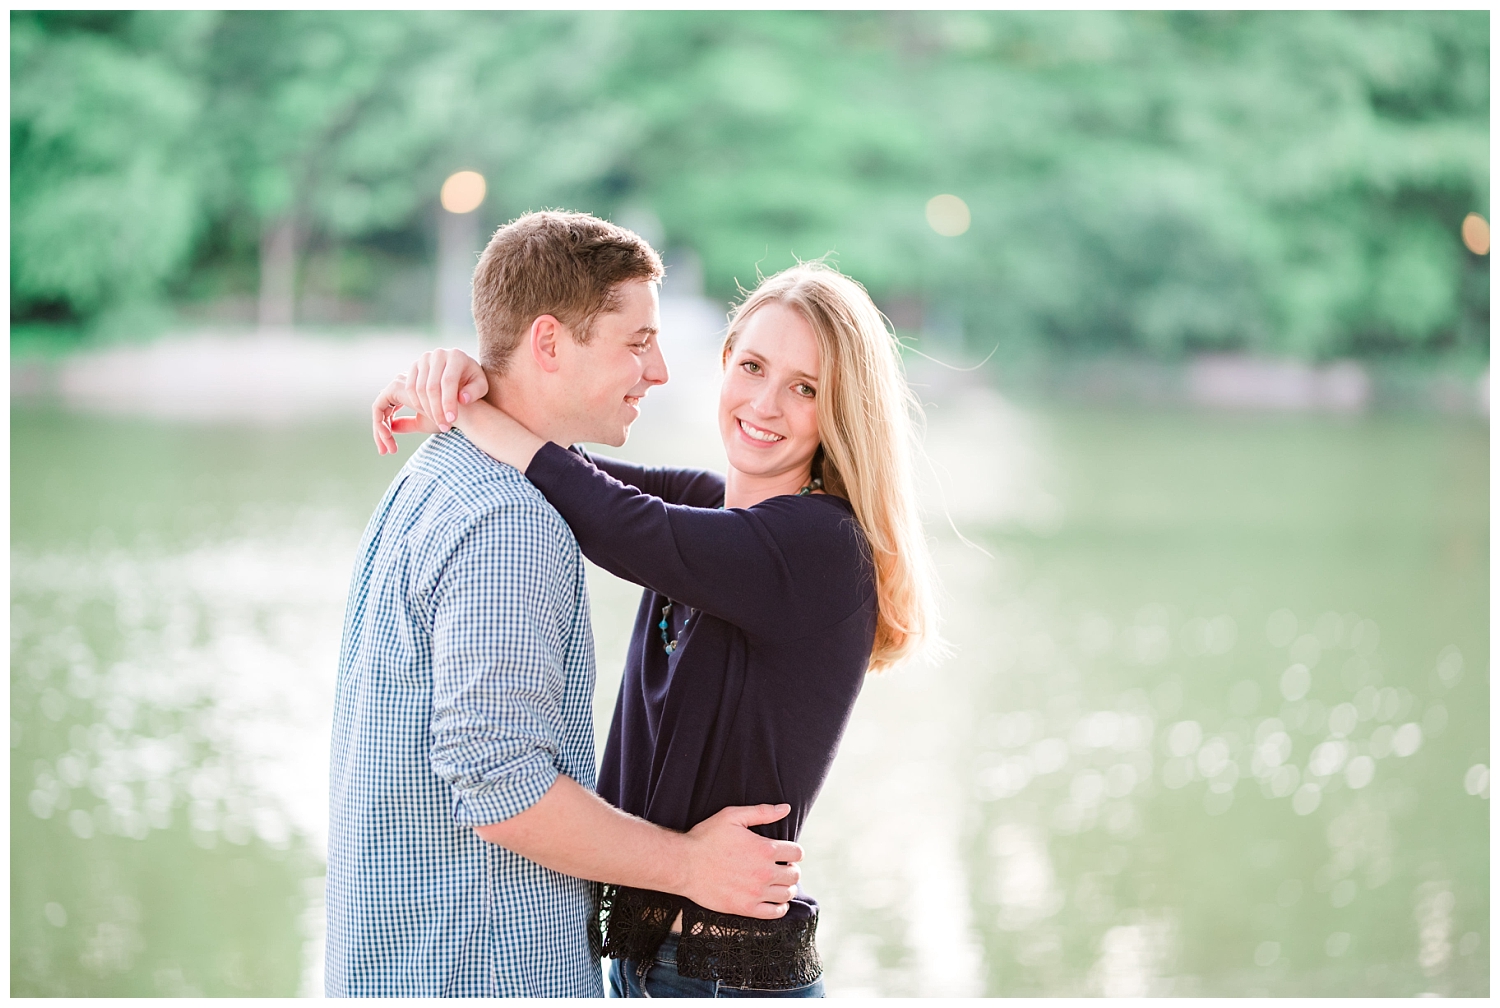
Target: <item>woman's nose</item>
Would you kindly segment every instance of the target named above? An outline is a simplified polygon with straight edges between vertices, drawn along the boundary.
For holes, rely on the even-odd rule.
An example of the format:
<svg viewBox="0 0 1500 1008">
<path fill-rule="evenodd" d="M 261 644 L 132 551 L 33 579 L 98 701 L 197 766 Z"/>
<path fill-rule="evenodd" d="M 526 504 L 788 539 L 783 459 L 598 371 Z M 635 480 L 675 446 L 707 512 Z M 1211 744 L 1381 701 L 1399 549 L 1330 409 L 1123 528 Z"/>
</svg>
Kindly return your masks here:
<svg viewBox="0 0 1500 1008">
<path fill-rule="evenodd" d="M 751 401 L 753 407 L 759 415 L 767 417 L 779 415 L 779 401 L 778 390 L 767 385 L 759 389 Z"/>
</svg>

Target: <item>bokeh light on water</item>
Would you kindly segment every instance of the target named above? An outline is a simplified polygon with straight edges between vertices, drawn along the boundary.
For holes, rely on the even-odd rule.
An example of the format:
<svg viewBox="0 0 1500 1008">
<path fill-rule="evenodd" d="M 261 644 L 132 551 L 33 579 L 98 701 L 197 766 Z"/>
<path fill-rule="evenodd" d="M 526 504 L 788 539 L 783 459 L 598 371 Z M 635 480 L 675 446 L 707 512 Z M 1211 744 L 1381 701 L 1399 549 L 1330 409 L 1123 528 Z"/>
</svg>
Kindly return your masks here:
<svg viewBox="0 0 1500 1008">
<path fill-rule="evenodd" d="M 1016 404 L 975 387 L 945 394 L 930 409 L 931 523 L 946 586 L 951 661 L 869 681 L 806 836 L 808 889 L 826 906 L 820 937 L 831 994 L 1480 994 L 1488 992 L 1488 812 L 1485 432 L 1479 422 L 1419 416 L 1274 419 Z M 285 994 L 318 992 L 327 728 L 344 591 L 359 531 L 399 460 L 375 457 L 359 423 L 259 429 L 23 413 L 13 416 L 12 977 L 17 994 Z M 703 377 L 681 366 L 679 396 L 652 402 L 626 452 L 649 461 L 713 462 Z M 601 720 L 609 709 L 636 591 L 593 571 Z"/>
</svg>

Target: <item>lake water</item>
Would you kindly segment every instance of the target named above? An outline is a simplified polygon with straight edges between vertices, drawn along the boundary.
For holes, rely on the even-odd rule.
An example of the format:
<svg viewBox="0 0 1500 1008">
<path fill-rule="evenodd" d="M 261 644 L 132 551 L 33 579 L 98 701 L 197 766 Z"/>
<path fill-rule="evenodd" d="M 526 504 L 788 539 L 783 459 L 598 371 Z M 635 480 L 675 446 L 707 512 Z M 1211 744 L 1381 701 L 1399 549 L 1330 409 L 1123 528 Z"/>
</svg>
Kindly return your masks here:
<svg viewBox="0 0 1500 1008">
<path fill-rule="evenodd" d="M 826 905 L 820 935 L 830 995 L 1487 994 L 1489 989 L 1488 440 L 1484 422 L 1418 415 L 1337 419 L 1017 406 L 984 389 L 967 389 L 930 409 L 930 523 L 946 585 L 947 662 L 870 679 L 806 836 L 805 884 Z M 376 456 L 360 423 L 273 427 L 156 421 L 19 410 L 12 414 L 11 969 L 13 995 L 319 994 L 328 726 L 344 592 L 361 527 L 401 460 Z M 637 590 L 591 571 L 600 664 L 599 720 L 608 714 Z M 649 412 L 623 455 L 713 462 L 712 429 Z"/>
</svg>

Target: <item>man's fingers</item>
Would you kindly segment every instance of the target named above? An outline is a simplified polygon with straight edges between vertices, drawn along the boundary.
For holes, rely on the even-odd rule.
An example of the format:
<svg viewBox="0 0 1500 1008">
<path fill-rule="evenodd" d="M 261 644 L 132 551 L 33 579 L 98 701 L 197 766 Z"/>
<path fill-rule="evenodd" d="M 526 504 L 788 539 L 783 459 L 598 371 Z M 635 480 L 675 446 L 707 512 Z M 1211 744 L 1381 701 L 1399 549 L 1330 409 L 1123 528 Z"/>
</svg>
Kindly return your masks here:
<svg viewBox="0 0 1500 1008">
<path fill-rule="evenodd" d="M 743 915 L 760 919 L 778 919 L 782 917 L 788 912 L 789 904 L 785 903 L 778 904 L 763 902 L 749 908 L 749 912 Z"/>
<path fill-rule="evenodd" d="M 796 885 L 773 885 L 765 887 L 762 895 L 763 901 L 778 904 L 787 902 L 794 898 L 799 889 Z"/>
<path fill-rule="evenodd" d="M 800 845 L 792 841 L 778 840 L 772 840 L 772 846 L 773 860 L 780 862 L 794 863 L 802 860 L 805 855 Z"/>
<path fill-rule="evenodd" d="M 784 886 L 795 886 L 800 880 L 801 870 L 796 864 L 791 865 L 774 865 L 768 881 L 769 884 Z"/>
<path fill-rule="evenodd" d="M 727 820 L 737 825 L 748 827 L 749 826 L 773 823 L 785 818 L 791 809 L 791 805 L 783 803 L 775 805 L 767 804 L 751 806 L 728 807 L 720 812 Z M 777 860 L 790 860 L 786 858 L 777 858 Z"/>
</svg>

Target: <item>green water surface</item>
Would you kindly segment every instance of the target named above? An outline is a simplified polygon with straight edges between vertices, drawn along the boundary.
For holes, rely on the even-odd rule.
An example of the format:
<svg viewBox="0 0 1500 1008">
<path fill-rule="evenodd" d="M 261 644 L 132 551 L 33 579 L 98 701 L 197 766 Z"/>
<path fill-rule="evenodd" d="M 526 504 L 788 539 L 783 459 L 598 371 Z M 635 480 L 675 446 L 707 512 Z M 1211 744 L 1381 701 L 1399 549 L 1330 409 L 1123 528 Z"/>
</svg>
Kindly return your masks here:
<svg viewBox="0 0 1500 1008">
<path fill-rule="evenodd" d="M 957 536 L 935 517 L 932 527 L 947 586 L 946 625 L 955 655 L 927 678 L 892 676 L 869 685 L 808 831 L 808 880 L 826 909 L 821 939 L 830 994 L 1488 994 L 1488 437 L 1483 422 L 1424 416 L 1327 419 L 1044 407 L 1029 411 L 1057 513 L 1030 525 L 968 505 Z M 344 591 L 359 531 L 401 459 L 378 458 L 359 424 L 254 429 L 18 411 L 12 415 L 11 968 L 13 995 L 287 995 L 318 992 L 326 726 Z M 634 589 L 594 578 L 602 714 L 611 698 Z M 975 468 L 1008 464 L 982 443 L 964 456 Z"/>
</svg>

